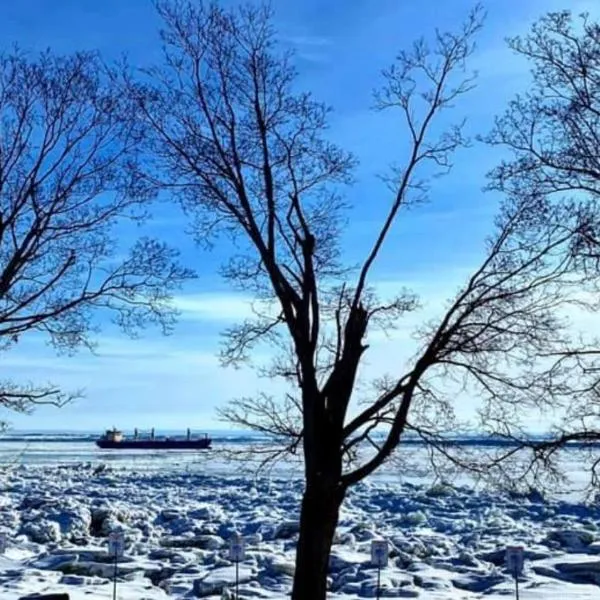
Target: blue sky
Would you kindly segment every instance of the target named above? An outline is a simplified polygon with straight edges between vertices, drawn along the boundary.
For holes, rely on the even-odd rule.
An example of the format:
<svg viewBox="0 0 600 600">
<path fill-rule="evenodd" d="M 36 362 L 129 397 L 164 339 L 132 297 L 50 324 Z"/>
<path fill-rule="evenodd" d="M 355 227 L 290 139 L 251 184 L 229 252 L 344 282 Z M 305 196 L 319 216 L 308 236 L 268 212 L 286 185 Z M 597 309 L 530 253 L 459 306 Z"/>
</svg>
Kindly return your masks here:
<svg viewBox="0 0 600 600">
<path fill-rule="evenodd" d="M 109 329 L 100 336 L 97 356 L 82 352 L 73 357 L 56 358 L 41 338 L 25 338 L 18 348 L 3 357 L 4 367 L 16 379 L 44 382 L 51 379 L 68 389 L 86 388 L 86 397 L 64 408 L 41 407 L 32 416 L 7 415 L 15 427 L 33 429 L 102 429 L 115 425 L 123 427 L 204 428 L 223 427 L 215 419 L 214 407 L 231 397 L 274 388 L 271 382 L 257 379 L 252 372 L 220 369 L 217 359 L 219 331 L 248 312 L 246 300 L 230 292 L 215 274 L 220 257 L 195 250 L 189 240 L 181 236 L 182 224 L 178 211 L 164 209 L 152 230 L 182 248 L 184 259 L 198 270 L 200 278 L 176 299 L 183 313 L 175 334 L 166 338 L 149 331 L 140 339 L 130 340 Z M 349 193 L 356 207 L 345 235 L 348 260 L 357 260 L 371 242 L 378 222 L 377 216 L 389 197 L 376 178 L 397 156 L 402 143 L 394 116 L 371 113 L 371 90 L 379 84 L 379 71 L 392 61 L 398 48 L 405 47 L 418 35 L 428 35 L 434 27 L 451 28 L 459 23 L 473 4 L 465 0 L 327 0 L 275 0 L 277 27 L 286 41 L 298 50 L 299 85 L 334 107 L 331 135 L 360 158 L 359 181 Z M 394 232 L 375 274 L 378 286 L 390 290 L 407 284 L 423 295 L 424 311 L 411 316 L 394 337 L 373 339 L 366 374 L 397 371 L 411 351 L 410 328 L 433 313 L 451 295 L 480 254 L 482 242 L 494 211 L 495 198 L 481 193 L 485 173 L 499 157 L 478 146 L 458 154 L 453 174 L 437 182 L 431 193 L 432 202 L 409 214 Z M 0 5 L 0 40 L 5 49 L 15 42 L 25 49 L 41 50 L 48 47 L 61 54 L 80 49 L 100 49 L 109 60 L 127 52 L 133 64 L 148 65 L 161 57 L 157 37 L 158 21 L 150 0 L 1 0 Z M 594 0 L 495 0 L 487 2 L 488 19 L 471 66 L 479 72 L 479 87 L 455 109 L 457 119 L 467 116 L 469 131 L 485 133 L 508 99 L 527 85 L 527 65 L 512 55 L 503 41 L 506 36 L 525 32 L 532 21 L 547 11 L 567 8 L 593 11 Z"/>
</svg>

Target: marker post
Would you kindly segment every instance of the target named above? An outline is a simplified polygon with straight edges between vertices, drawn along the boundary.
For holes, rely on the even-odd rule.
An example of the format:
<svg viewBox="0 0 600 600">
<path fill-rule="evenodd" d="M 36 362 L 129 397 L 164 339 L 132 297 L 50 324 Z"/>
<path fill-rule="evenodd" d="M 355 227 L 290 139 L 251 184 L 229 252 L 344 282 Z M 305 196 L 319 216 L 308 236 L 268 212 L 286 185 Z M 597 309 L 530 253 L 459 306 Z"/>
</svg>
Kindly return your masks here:
<svg viewBox="0 0 600 600">
<path fill-rule="evenodd" d="M 377 567 L 377 579 L 376 598 L 379 600 L 381 591 L 381 582 L 380 578 L 381 572 L 381 568 L 387 566 L 389 554 L 389 546 L 387 540 L 373 540 L 371 544 L 371 564 Z"/>
<path fill-rule="evenodd" d="M 507 570 L 513 575 L 515 583 L 515 596 L 516 600 L 519 600 L 519 575 L 523 572 L 524 562 L 524 550 L 523 546 L 509 546 L 506 548 L 505 559 Z"/>
<path fill-rule="evenodd" d="M 117 594 L 117 587 L 118 565 L 118 556 L 115 552 L 114 557 L 114 563 L 113 584 L 113 600 L 116 600 Z"/>
<path fill-rule="evenodd" d="M 117 594 L 118 559 L 124 552 L 124 534 L 120 531 L 113 531 L 109 533 L 108 544 L 108 554 L 114 558 L 113 590 L 113 600 L 116 600 Z"/>
<path fill-rule="evenodd" d="M 237 532 L 231 537 L 229 549 L 229 559 L 235 563 L 235 575 L 236 579 L 235 586 L 235 600 L 239 600 L 239 563 L 245 559 L 245 543 L 242 537 Z"/>
</svg>

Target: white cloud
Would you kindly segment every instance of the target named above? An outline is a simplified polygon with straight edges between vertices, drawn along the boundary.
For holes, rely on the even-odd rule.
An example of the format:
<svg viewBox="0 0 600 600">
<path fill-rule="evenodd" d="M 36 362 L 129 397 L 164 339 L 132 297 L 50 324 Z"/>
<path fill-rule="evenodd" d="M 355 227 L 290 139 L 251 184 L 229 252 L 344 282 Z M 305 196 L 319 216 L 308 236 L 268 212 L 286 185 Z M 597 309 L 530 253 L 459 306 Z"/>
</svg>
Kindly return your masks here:
<svg viewBox="0 0 600 600">
<path fill-rule="evenodd" d="M 217 358 L 218 344 L 201 345 L 204 326 L 200 323 L 190 323 L 187 328 L 195 334 L 188 338 L 174 337 L 169 338 L 157 337 L 147 340 L 133 340 L 110 337 L 102 339 L 97 357 L 84 354 L 71 358 L 57 358 L 43 345 L 29 345 L 24 353 L 14 352 L 4 356 L 5 368 L 17 379 L 45 382 L 48 378 L 67 389 L 86 388 L 87 397 L 64 409 L 42 408 L 32 417 L 16 417 L 12 420 L 19 427 L 62 427 L 100 430 L 113 425 L 124 427 L 184 427 L 188 424 L 195 429 L 224 427 L 217 419 L 216 408 L 228 400 L 244 395 L 253 395 L 260 391 L 278 394 L 284 389 L 280 383 L 259 377 L 249 369 L 234 370 L 221 368 Z M 361 369 L 361 381 L 366 382 L 385 373 L 400 375 L 404 372 L 417 347 L 412 335 L 415 328 L 426 320 L 438 316 L 463 280 L 468 271 L 456 268 L 434 281 L 379 281 L 376 286 L 382 295 L 392 295 L 406 284 L 421 294 L 423 308 L 407 315 L 387 339 L 383 333 L 372 333 L 368 340 L 370 346 Z M 228 315 L 240 318 L 240 306 L 235 296 L 207 294 L 207 298 L 194 297 L 199 302 L 190 304 L 204 314 L 208 305 L 229 306 Z M 574 310 L 571 314 L 575 327 L 595 330 L 599 317 Z M 477 398 L 460 398 L 460 412 L 470 411 L 477 403 Z M 269 350 L 264 348 L 265 359 Z"/>
<path fill-rule="evenodd" d="M 252 316 L 252 298 L 237 294 L 204 293 L 200 294 L 181 295 L 176 297 L 174 302 L 177 309 L 181 311 L 183 319 L 189 319 L 213 321 L 233 321 L 242 320 Z"/>
<path fill-rule="evenodd" d="M 299 33 L 294 33 L 290 31 L 279 36 L 280 41 L 293 49 L 297 57 L 305 61 L 318 64 L 329 62 L 331 57 L 331 50 L 334 42 L 328 37 Z"/>
<path fill-rule="evenodd" d="M 232 323 L 238 323 L 250 318 L 254 318 L 259 314 L 269 315 L 275 317 L 277 313 L 275 304 L 256 300 L 249 296 L 237 293 L 207 293 L 180 295 L 174 298 L 175 307 L 179 310 L 183 321 L 212 322 L 225 326 Z"/>
</svg>

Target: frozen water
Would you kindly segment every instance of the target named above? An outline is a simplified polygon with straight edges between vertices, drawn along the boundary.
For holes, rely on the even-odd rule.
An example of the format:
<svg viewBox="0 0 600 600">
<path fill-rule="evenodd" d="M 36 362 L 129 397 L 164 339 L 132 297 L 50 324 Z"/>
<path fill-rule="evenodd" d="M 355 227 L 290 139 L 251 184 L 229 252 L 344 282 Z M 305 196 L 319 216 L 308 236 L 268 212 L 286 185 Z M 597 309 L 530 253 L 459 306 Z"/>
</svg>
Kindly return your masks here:
<svg viewBox="0 0 600 600">
<path fill-rule="evenodd" d="M 31 592 L 68 592 L 73 599 L 111 598 L 114 564 L 107 552 L 107 534 L 116 527 L 124 532 L 127 550 L 117 566 L 119 593 L 121 600 L 202 597 L 214 600 L 232 597 L 236 568 L 228 559 L 228 539 L 238 530 L 246 539 L 246 559 L 239 566 L 240 595 L 244 598 L 286 598 L 291 590 L 302 486 L 297 464 L 285 463 L 268 478 L 241 476 L 239 466 L 228 463 L 217 453 L 113 453 L 96 450 L 90 440 L 31 444 L 19 460 L 9 461 L 6 446 L 0 446 L 6 464 L 0 475 L 0 530 L 8 535 L 7 554 L 0 557 L 0 598 L 12 600 Z M 404 471 L 402 479 L 390 466 L 379 475 L 353 489 L 343 507 L 330 562 L 330 597 L 346 600 L 375 597 L 376 571 L 369 563 L 371 540 L 384 537 L 390 544 L 390 563 L 381 573 L 382 597 L 437 599 L 505 599 L 515 585 L 504 567 L 504 547 L 514 543 L 526 546 L 526 567 L 520 582 L 523 599 L 597 598 L 600 581 L 600 507 L 577 498 L 575 485 L 565 497 L 516 496 L 474 489 L 465 478 L 440 486 L 418 476 L 419 448 L 410 448 L 415 458 L 414 473 Z"/>
</svg>

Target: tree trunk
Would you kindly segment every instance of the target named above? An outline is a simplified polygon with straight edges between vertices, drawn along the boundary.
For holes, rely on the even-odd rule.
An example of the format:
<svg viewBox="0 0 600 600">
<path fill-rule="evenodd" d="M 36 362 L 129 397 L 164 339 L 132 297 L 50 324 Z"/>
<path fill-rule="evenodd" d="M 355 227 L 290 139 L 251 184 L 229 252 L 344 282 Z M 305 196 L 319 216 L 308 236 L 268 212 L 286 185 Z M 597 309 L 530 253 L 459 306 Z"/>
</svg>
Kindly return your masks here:
<svg viewBox="0 0 600 600">
<path fill-rule="evenodd" d="M 292 600 L 326 600 L 328 566 L 331 547 L 339 516 L 339 509 L 345 494 L 338 481 L 320 481 L 307 483 L 302 503 L 300 525 L 300 532 L 296 556 L 296 565 L 292 595 Z"/>
</svg>

